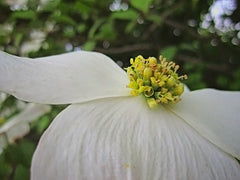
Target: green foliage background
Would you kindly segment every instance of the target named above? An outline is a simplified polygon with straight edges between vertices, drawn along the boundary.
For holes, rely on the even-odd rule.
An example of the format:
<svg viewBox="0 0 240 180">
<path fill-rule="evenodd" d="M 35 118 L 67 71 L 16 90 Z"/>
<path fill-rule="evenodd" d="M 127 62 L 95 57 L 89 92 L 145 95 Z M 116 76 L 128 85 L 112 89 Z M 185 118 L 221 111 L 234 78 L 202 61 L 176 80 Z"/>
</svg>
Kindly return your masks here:
<svg viewBox="0 0 240 180">
<path fill-rule="evenodd" d="M 18 5 L 16 1 L 2 0 L 0 3 L 0 50 L 21 56 L 37 57 L 44 56 L 82 49 L 85 50 L 92 50 L 104 53 L 116 61 L 120 66 L 124 67 L 128 66 L 130 58 L 140 54 L 145 57 L 152 56 L 158 57 L 161 54 L 181 65 L 183 74 L 187 73 L 190 78 L 184 82 L 193 90 L 208 87 L 227 90 L 240 90 L 240 62 L 239 58 L 240 52 L 240 5 L 238 1 L 231 0 L 235 5 L 234 10 L 230 13 L 223 15 L 221 20 L 223 24 L 222 28 L 216 28 L 216 23 L 211 16 L 207 15 L 211 6 L 214 2 L 210 0 L 205 1 L 195 0 L 186 1 L 182 0 L 105 0 L 101 1 L 97 0 L 26 0 L 26 2 Z M 0 157 L 0 179 L 29 179 L 29 173 L 31 158 L 39 138 L 51 121 L 64 106 L 55 106 L 49 114 L 45 115 L 31 125 L 32 129 L 31 133 L 23 139 L 8 147 Z M 9 97 L 4 105 L 1 105 L 0 110 L 9 107 L 14 108 L 14 97 Z M 207 28 L 203 25 L 207 19 Z M 231 8 L 231 3 L 226 6 Z M 231 24 L 225 23 L 230 20 Z"/>
</svg>

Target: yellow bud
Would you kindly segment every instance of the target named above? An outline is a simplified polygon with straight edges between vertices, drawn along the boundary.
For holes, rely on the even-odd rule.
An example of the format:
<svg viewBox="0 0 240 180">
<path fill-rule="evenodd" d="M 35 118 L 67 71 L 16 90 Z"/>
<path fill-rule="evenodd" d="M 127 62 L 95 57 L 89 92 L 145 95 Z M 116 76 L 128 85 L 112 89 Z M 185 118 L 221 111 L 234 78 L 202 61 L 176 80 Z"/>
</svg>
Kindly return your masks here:
<svg viewBox="0 0 240 180">
<path fill-rule="evenodd" d="M 137 81 L 138 86 L 142 86 L 143 84 L 143 80 L 138 78 Z"/>
<path fill-rule="evenodd" d="M 127 69 L 127 74 L 130 80 L 135 80 L 136 78 L 136 73 L 130 68 Z"/>
<path fill-rule="evenodd" d="M 139 93 L 141 93 L 145 91 L 145 86 L 140 86 L 139 91 L 138 89 Z"/>
<path fill-rule="evenodd" d="M 168 79 L 167 75 L 163 75 L 161 78 L 161 80 L 166 81 Z"/>
<path fill-rule="evenodd" d="M 155 78 L 153 77 L 150 78 L 153 89 L 155 90 L 159 88 L 159 86 Z"/>
<path fill-rule="evenodd" d="M 165 82 L 164 81 L 160 81 L 159 84 L 160 88 L 161 87 L 165 85 Z"/>
<path fill-rule="evenodd" d="M 144 75 L 143 73 L 144 78 L 145 78 L 149 79 L 153 74 L 153 73 L 151 68 L 145 68 L 144 71 Z"/>
<path fill-rule="evenodd" d="M 152 84 L 158 83 L 156 81 L 156 78 L 155 77 L 151 77 L 150 79 Z"/>
<path fill-rule="evenodd" d="M 156 99 L 160 99 L 161 95 L 161 92 L 156 92 L 155 91 L 154 96 Z"/>
<path fill-rule="evenodd" d="M 172 75 L 169 79 L 168 77 L 167 84 L 166 82 L 167 86 L 170 86 L 171 87 L 175 85 L 176 81 L 174 77 Z"/>
<path fill-rule="evenodd" d="M 166 88 L 161 88 L 161 92 L 164 94 L 167 93 L 168 89 Z"/>
<path fill-rule="evenodd" d="M 134 63 L 134 59 L 132 57 L 130 60 L 130 64 L 133 64 Z"/>
<path fill-rule="evenodd" d="M 129 86 L 130 88 L 134 89 L 138 89 L 138 83 L 137 85 L 136 81 L 130 81 Z"/>
<path fill-rule="evenodd" d="M 181 95 L 184 91 L 184 86 L 181 84 L 177 85 L 174 89 L 174 91 L 173 91 L 175 95 Z"/>
<path fill-rule="evenodd" d="M 149 86 L 145 86 L 144 95 L 147 97 L 151 97 L 154 93 L 154 92 L 153 88 Z"/>
<path fill-rule="evenodd" d="M 147 86 L 150 86 L 151 84 L 150 80 L 146 79 L 144 79 L 143 84 Z"/>
<path fill-rule="evenodd" d="M 155 79 L 159 79 L 160 75 L 161 76 L 160 72 L 155 71 L 154 74 Z"/>
<path fill-rule="evenodd" d="M 137 68 L 135 69 L 139 71 L 139 73 L 143 73 L 142 72 L 144 69 L 144 64 L 143 64 L 139 62 L 140 63 L 137 63 L 135 68 Z"/>
<path fill-rule="evenodd" d="M 168 100 L 166 98 L 162 97 L 161 99 L 160 97 L 160 102 L 162 103 L 166 103 L 164 104 L 168 103 Z"/>
<path fill-rule="evenodd" d="M 171 93 L 169 92 L 167 92 L 164 97 L 169 100 L 171 101 L 175 100 L 174 99 Z"/>
<path fill-rule="evenodd" d="M 137 90 L 131 90 L 130 94 L 134 96 L 137 96 L 139 94 Z"/>
<path fill-rule="evenodd" d="M 141 60 L 145 60 L 144 59 L 142 55 L 138 55 L 137 58 L 137 59 Z"/>
<path fill-rule="evenodd" d="M 149 65 L 156 65 L 157 63 L 157 59 L 153 57 L 149 57 L 148 61 L 149 59 Z"/>
<path fill-rule="evenodd" d="M 172 102 L 176 103 L 180 101 L 181 100 L 179 96 L 175 96 L 177 97 L 174 97 L 174 101 Z"/>
<path fill-rule="evenodd" d="M 154 98 L 149 98 L 148 97 L 147 102 L 150 108 L 156 108 L 158 104 Z"/>
</svg>

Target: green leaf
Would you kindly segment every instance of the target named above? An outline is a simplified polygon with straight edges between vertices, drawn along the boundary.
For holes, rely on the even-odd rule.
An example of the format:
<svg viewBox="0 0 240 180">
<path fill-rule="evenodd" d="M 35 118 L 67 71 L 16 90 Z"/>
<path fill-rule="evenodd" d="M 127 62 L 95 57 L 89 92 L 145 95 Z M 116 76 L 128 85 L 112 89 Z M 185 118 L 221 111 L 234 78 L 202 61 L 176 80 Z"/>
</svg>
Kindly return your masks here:
<svg viewBox="0 0 240 180">
<path fill-rule="evenodd" d="M 88 38 L 91 39 L 94 37 L 95 33 L 99 27 L 100 25 L 101 27 L 101 24 L 106 20 L 102 18 L 103 19 L 97 19 L 91 28 L 88 34 Z"/>
<path fill-rule="evenodd" d="M 31 161 L 32 156 L 35 149 L 35 145 L 32 142 L 22 139 L 19 144 L 10 145 L 6 150 L 7 155 L 8 159 L 14 163 L 19 163 L 27 167 L 30 167 Z"/>
<path fill-rule="evenodd" d="M 15 19 L 19 19 L 32 20 L 36 18 L 36 13 L 34 11 L 30 10 L 26 11 L 14 11 L 11 16 L 11 18 Z"/>
<path fill-rule="evenodd" d="M 160 54 L 168 60 L 172 60 L 175 55 L 176 54 L 178 49 L 177 48 L 176 46 L 169 46 L 165 48 L 161 51 L 161 53 Z"/>
<path fill-rule="evenodd" d="M 228 78 L 222 75 L 220 75 L 218 76 L 216 81 L 219 86 L 223 88 L 228 86 Z"/>
<path fill-rule="evenodd" d="M 128 23 L 125 29 L 125 33 L 127 33 L 127 34 L 132 32 L 136 24 L 136 21 L 132 21 Z"/>
<path fill-rule="evenodd" d="M 151 14 L 153 15 L 148 15 L 146 18 L 151 21 L 152 21 L 156 24 L 160 26 L 161 24 L 162 26 L 162 21 L 160 16 L 159 15 Z"/>
<path fill-rule="evenodd" d="M 74 5 L 73 10 L 76 12 L 78 12 L 82 14 L 88 14 L 91 10 L 91 6 L 88 5 L 88 3 L 84 3 L 84 2 L 77 1 Z"/>
<path fill-rule="evenodd" d="M 38 120 L 39 121 L 34 121 L 32 124 L 32 126 L 36 128 L 37 133 L 39 134 L 43 133 L 43 132 L 49 125 L 51 121 L 48 115 L 45 115 Z"/>
<path fill-rule="evenodd" d="M 99 40 L 114 40 L 116 37 L 117 36 L 113 26 L 113 23 L 106 22 L 106 23 L 101 26 L 99 34 L 98 32 L 95 38 Z"/>
<path fill-rule="evenodd" d="M 30 174 L 29 169 L 28 169 L 20 164 L 21 165 L 18 165 L 15 171 L 14 177 L 13 180 L 26 180 L 30 178 Z"/>
<path fill-rule="evenodd" d="M 61 1 L 62 0 L 47 0 L 49 1 L 45 1 L 47 2 L 45 3 L 41 6 L 40 11 L 47 11 L 45 12 L 50 11 L 50 12 L 53 11 L 55 8 L 56 10 L 56 8 Z"/>
<path fill-rule="evenodd" d="M 197 41 L 192 41 L 191 43 L 187 42 L 189 43 L 181 43 L 178 47 L 179 49 L 184 50 L 195 52 L 197 52 L 197 51 L 199 48 L 199 42 Z"/>
<path fill-rule="evenodd" d="M 206 88 L 206 85 L 204 81 L 203 83 L 202 76 L 202 71 L 198 70 L 200 71 L 196 71 L 196 68 L 195 71 L 191 73 L 188 73 L 188 79 L 183 81 L 185 82 L 183 83 L 187 84 L 188 88 L 189 86 L 191 90 L 201 89 Z"/>
<path fill-rule="evenodd" d="M 65 26 L 64 31 L 64 35 L 67 37 L 73 37 L 75 35 L 75 31 L 73 27 L 71 26 Z"/>
<path fill-rule="evenodd" d="M 12 170 L 12 169 L 9 163 L 6 162 L 5 154 L 4 151 L 1 155 L 0 153 L 0 179 L 4 179 L 4 177 L 8 176 L 10 174 Z"/>
<path fill-rule="evenodd" d="M 236 69 L 238 70 L 234 71 L 233 75 L 236 80 L 240 80 L 240 69 Z"/>
<path fill-rule="evenodd" d="M 187 43 L 183 43 L 179 45 L 179 49 L 184 50 L 194 51 L 195 50 L 193 46 L 192 45 L 192 44 Z"/>
<path fill-rule="evenodd" d="M 15 40 L 14 41 L 14 45 L 17 47 L 19 47 L 21 42 L 23 38 L 23 34 L 21 33 L 16 33 L 15 35 L 14 33 Z"/>
<path fill-rule="evenodd" d="M 96 42 L 94 41 L 88 41 L 88 42 L 84 44 L 82 48 L 84 49 L 82 50 L 85 50 L 90 51 L 94 49 L 96 45 Z"/>
<path fill-rule="evenodd" d="M 80 33 L 84 32 L 86 30 L 87 26 L 85 24 L 81 24 L 77 26 L 77 32 Z"/>
<path fill-rule="evenodd" d="M 26 6 L 27 4 L 28 9 L 32 9 L 30 10 L 36 11 L 38 7 L 39 3 L 38 1 L 34 0 L 28 0 Z"/>
<path fill-rule="evenodd" d="M 194 70 L 195 66 L 193 63 L 185 63 L 184 65 L 184 69 L 185 71 L 189 71 Z"/>
<path fill-rule="evenodd" d="M 145 13 L 147 13 L 149 8 L 150 3 L 154 0 L 130 0 L 131 5 L 137 9 Z"/>
<path fill-rule="evenodd" d="M 116 19 L 127 20 L 137 20 L 138 16 L 140 15 L 134 10 L 128 9 L 130 10 L 125 11 L 121 11 L 113 12 L 111 16 L 112 19 Z"/>
<path fill-rule="evenodd" d="M 52 18 L 57 22 L 61 24 L 66 24 L 75 25 L 76 23 L 72 18 L 66 15 L 53 15 Z"/>
</svg>

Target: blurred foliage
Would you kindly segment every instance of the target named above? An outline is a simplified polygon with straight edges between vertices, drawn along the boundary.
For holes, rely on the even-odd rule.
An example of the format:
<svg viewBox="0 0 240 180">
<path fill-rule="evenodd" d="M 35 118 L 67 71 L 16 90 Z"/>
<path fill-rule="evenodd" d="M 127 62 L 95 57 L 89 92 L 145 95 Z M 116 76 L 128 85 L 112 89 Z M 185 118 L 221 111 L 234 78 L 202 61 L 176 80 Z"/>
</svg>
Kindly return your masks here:
<svg viewBox="0 0 240 180">
<path fill-rule="evenodd" d="M 183 74 L 187 73 L 190 78 L 184 82 L 189 86 L 191 90 L 208 87 L 228 90 L 240 90 L 240 63 L 239 59 L 240 51 L 240 3 L 236 0 L 218 0 L 225 8 L 223 14 L 216 18 L 212 12 L 213 4 L 217 4 L 212 0 L 203 1 L 197 0 L 192 0 L 188 1 L 180 0 L 107 0 L 103 1 L 93 0 L 2 0 L 0 3 L 0 50 L 22 56 L 37 57 L 83 49 L 101 52 L 113 58 L 119 65 L 126 67 L 129 63 L 129 59 L 140 54 L 146 57 L 163 55 L 181 65 Z M 32 123 L 33 131 L 23 140 L 21 140 L 14 145 L 8 147 L 0 157 L 0 179 L 29 179 L 29 168 L 31 157 L 39 137 L 62 107 L 55 107 L 52 112 L 44 116 L 39 121 Z"/>
<path fill-rule="evenodd" d="M 35 149 L 38 141 L 43 132 L 49 125 L 52 119 L 54 119 L 57 114 L 67 106 L 54 106 L 51 112 L 47 113 L 43 115 L 37 120 L 31 123 L 31 129 L 32 129 L 31 133 L 24 137 L 24 139 L 16 139 L 15 143 L 8 145 L 1 155 L 1 144 L 0 147 L 0 179 L 3 180 L 7 179 L 14 180 L 22 180 L 29 179 L 30 172 L 29 174 L 32 156 Z M 0 102 L 0 119 L 4 120 L 0 123 L 0 127 L 2 123 L 7 123 L 11 118 L 15 117 L 27 107 L 27 103 L 22 101 L 17 100 L 12 96 L 7 96 L 3 102 Z"/>
</svg>

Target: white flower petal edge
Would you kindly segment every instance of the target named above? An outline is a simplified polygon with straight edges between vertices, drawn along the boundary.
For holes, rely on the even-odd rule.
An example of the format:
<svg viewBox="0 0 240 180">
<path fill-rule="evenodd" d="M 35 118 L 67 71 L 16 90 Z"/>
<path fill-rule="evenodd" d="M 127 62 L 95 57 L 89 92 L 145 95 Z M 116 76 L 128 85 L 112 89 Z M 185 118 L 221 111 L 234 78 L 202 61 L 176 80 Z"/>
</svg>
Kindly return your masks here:
<svg viewBox="0 0 240 180">
<path fill-rule="evenodd" d="M 221 91 L 212 89 L 203 89 L 184 93 L 182 97 L 182 101 L 177 104 L 169 107 L 174 112 L 183 119 L 203 136 L 214 144 L 221 148 L 221 149 L 239 159 L 240 159 L 240 92 Z"/>
<path fill-rule="evenodd" d="M 201 180 L 209 179 L 234 180 L 240 180 L 240 166 L 234 158 L 212 144 L 200 135 L 191 127 L 185 122 L 173 113 L 160 106 L 156 109 L 148 109 L 145 100 L 141 95 L 137 97 L 112 98 L 97 100 L 79 104 L 71 105 L 62 112 L 57 117 L 43 135 L 35 152 L 32 163 L 31 174 L 32 180 L 50 180 L 54 179 L 63 180 L 69 179 L 74 180 L 121 180 L 125 179 L 138 180 L 184 180 L 188 179 Z"/>
<path fill-rule="evenodd" d="M 0 51 L 0 90 L 13 95 L 22 100 L 39 103 L 48 104 L 60 104 L 77 103 L 100 98 L 109 97 L 129 96 L 131 91 L 125 87 L 129 82 L 127 75 L 121 68 L 108 57 L 102 54 L 94 52 L 78 51 L 75 52 L 33 59 L 14 56 Z"/>
<path fill-rule="evenodd" d="M 184 94 L 186 92 L 190 92 L 190 90 L 187 85 L 184 84 Z"/>
<path fill-rule="evenodd" d="M 7 96 L 7 94 L 5 93 L 0 92 L 0 104 L 4 102 L 6 100 Z"/>
<path fill-rule="evenodd" d="M 20 138 L 27 134 L 29 131 L 30 130 L 29 123 L 35 120 L 41 116 L 42 115 L 50 111 L 51 107 L 47 105 L 29 103 L 24 110 L 20 113 L 14 116 L 1 126 L 0 127 L 0 153 L 10 142 L 10 144 L 15 142 L 15 140 Z"/>
</svg>

